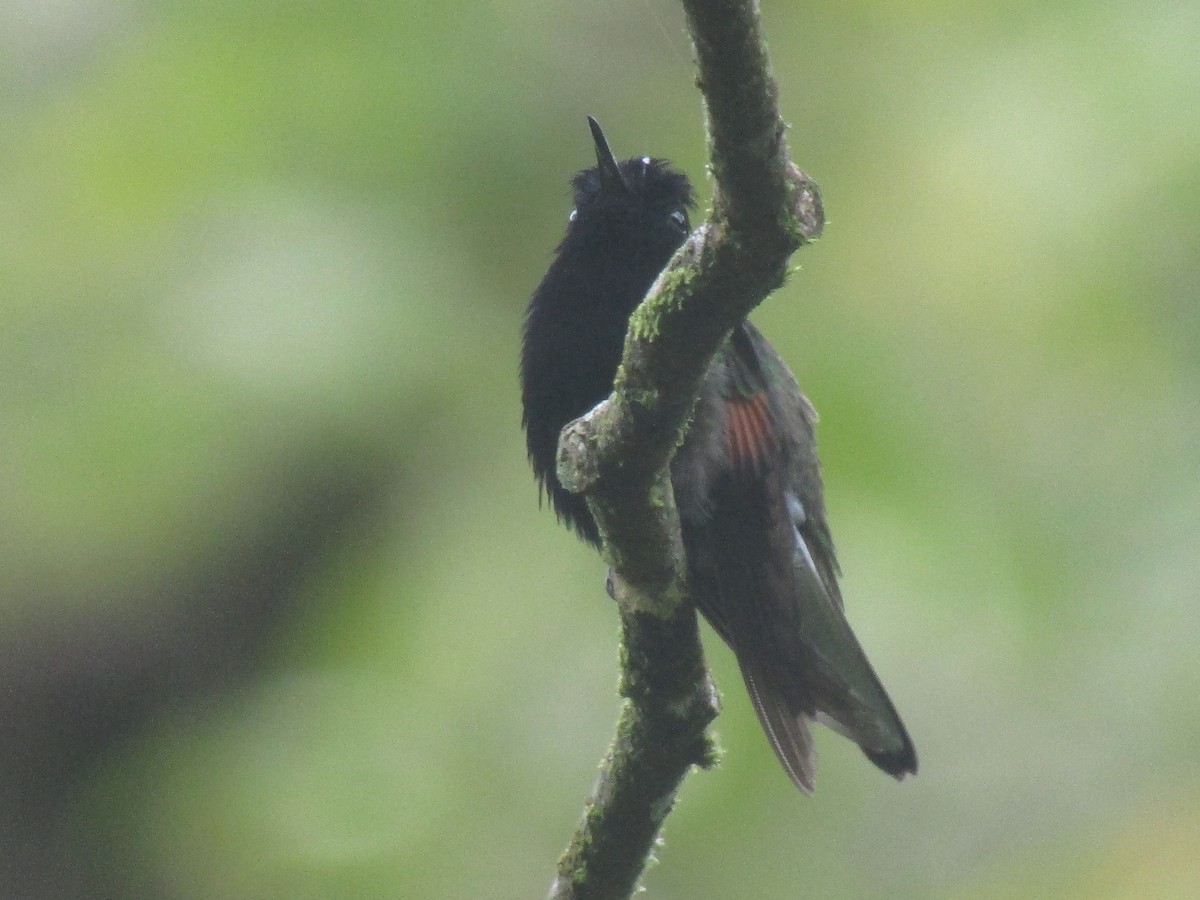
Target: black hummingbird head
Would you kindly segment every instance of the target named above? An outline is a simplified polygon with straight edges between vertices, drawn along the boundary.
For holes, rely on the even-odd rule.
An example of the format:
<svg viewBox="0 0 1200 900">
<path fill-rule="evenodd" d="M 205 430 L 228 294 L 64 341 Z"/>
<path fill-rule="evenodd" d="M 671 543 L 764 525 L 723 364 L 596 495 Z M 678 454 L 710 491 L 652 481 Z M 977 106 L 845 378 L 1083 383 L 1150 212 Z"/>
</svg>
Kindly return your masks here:
<svg viewBox="0 0 1200 900">
<path fill-rule="evenodd" d="M 648 157 L 635 157 L 620 161 L 616 160 L 598 123 L 589 115 L 588 120 L 595 145 L 597 165 L 581 172 L 573 178 L 575 209 L 571 212 L 568 237 L 577 235 L 618 251 L 623 246 L 634 242 L 653 257 L 665 251 L 667 258 L 679 246 L 690 231 L 688 211 L 693 205 L 692 188 L 687 176 L 674 170 L 666 160 Z"/>
<path fill-rule="evenodd" d="M 692 188 L 686 176 L 674 170 L 666 160 L 645 157 L 616 160 L 596 120 L 589 118 L 598 164 L 579 173 L 573 180 L 575 206 L 552 264 L 531 298 L 525 321 L 521 368 L 524 415 L 528 449 L 537 476 L 560 518 L 572 524 L 583 537 L 596 544 L 600 539 L 583 496 L 566 492 L 556 479 L 556 450 L 561 429 L 571 420 L 582 415 L 610 393 L 620 360 L 629 316 L 688 235 Z"/>
</svg>

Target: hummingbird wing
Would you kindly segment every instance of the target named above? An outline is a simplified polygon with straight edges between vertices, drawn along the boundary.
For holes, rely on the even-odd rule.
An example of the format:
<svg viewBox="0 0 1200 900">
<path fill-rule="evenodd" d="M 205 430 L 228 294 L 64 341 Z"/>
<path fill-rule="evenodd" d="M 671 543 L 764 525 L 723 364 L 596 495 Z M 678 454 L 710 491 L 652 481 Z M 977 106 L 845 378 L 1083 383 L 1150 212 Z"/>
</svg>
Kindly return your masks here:
<svg viewBox="0 0 1200 900">
<path fill-rule="evenodd" d="M 814 435 L 815 411 L 800 392 L 790 371 L 760 333 L 747 322 L 735 330 L 709 377 L 708 402 L 698 406 L 695 443 L 681 447 L 681 455 L 708 457 L 703 516 L 684 516 L 684 537 L 697 606 L 735 653 L 758 717 L 775 753 L 795 784 L 806 792 L 812 791 L 815 759 L 809 724 L 818 720 L 856 742 L 878 767 L 898 778 L 917 769 L 915 750 L 899 717 L 846 620 L 837 579 L 839 571 L 826 519 Z M 676 479 L 701 468 L 686 461 L 676 468 Z"/>
</svg>

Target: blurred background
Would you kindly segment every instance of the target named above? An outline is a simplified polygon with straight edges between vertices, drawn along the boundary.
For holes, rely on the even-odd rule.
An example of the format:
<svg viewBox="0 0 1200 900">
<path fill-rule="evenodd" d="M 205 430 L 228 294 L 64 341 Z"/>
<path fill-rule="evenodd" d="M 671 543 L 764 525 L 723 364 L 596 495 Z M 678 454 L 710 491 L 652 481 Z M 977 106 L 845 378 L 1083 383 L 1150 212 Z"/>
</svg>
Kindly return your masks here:
<svg viewBox="0 0 1200 900">
<path fill-rule="evenodd" d="M 594 160 L 584 114 L 598 117 L 618 154 L 670 156 L 707 190 L 701 110 L 680 9 L 665 0 L 565 4 L 8 0 L 0 19 L 0 896 L 159 898 L 541 898 L 610 739 L 616 712 L 616 619 L 599 560 L 539 509 L 519 427 L 516 361 L 523 308 L 566 224 L 569 176 Z M 850 617 L 919 746 L 921 775 L 900 785 L 878 774 L 850 743 L 823 732 L 817 795 L 792 790 L 760 734 L 729 653 L 705 632 L 726 709 L 716 725 L 727 757 L 719 770 L 689 778 L 646 884 L 652 897 L 1152 898 L 1200 896 L 1200 573 L 1200 6 L 1193 2 L 765 3 L 764 14 L 795 160 L 821 184 L 830 226 L 756 317 L 822 412 L 821 444 Z"/>
</svg>

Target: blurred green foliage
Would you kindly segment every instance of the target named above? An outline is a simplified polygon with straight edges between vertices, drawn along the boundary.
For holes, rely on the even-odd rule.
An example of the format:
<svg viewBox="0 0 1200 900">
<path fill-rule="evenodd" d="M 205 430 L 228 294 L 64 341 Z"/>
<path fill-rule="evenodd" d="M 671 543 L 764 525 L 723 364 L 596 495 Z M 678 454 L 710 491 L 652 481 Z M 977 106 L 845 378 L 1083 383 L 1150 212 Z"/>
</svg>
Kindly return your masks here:
<svg viewBox="0 0 1200 900">
<path fill-rule="evenodd" d="M 598 560 L 538 509 L 522 446 L 515 372 L 521 314 L 570 210 L 566 179 L 591 161 L 584 114 L 599 118 L 619 155 L 666 155 L 703 181 L 703 126 L 680 10 L 664 0 L 571 4 L 65 1 L 9 4 L 0 14 L 0 629 L 36 646 L 45 625 L 154 616 L 172 604 L 172 573 L 217 565 L 261 524 L 286 514 L 287 472 L 383 460 L 382 516 L 331 532 L 248 679 L 159 711 L 119 743 L 80 787 L 69 814 L 101 867 L 123 873 L 129 895 L 198 898 L 532 897 L 545 893 L 615 721 L 615 621 Z M 728 653 L 706 635 L 727 710 L 718 722 L 726 763 L 689 780 L 647 884 L 655 897 L 1191 897 L 1200 894 L 1200 715 L 1200 254 L 1200 6 L 1192 2 L 764 4 L 795 159 L 821 184 L 831 225 L 757 317 L 823 414 L 820 437 L 850 616 L 919 745 L 922 774 L 900 786 L 882 777 L 846 742 L 824 733 L 817 796 L 796 795 L 761 739 Z"/>
</svg>

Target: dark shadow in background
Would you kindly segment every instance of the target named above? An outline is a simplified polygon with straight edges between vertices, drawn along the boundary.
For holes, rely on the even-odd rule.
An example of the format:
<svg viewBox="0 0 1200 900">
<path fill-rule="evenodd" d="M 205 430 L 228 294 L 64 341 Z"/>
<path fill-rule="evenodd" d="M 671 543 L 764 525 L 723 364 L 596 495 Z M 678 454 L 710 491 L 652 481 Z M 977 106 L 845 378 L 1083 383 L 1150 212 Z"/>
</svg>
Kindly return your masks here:
<svg viewBox="0 0 1200 900">
<path fill-rule="evenodd" d="M 286 473 L 275 473 L 260 506 L 210 555 L 140 594 L 89 605 L 105 614 L 83 613 L 0 637 L 0 896 L 18 898 L 133 898 L 165 896 L 162 887 L 128 883 L 135 876 L 119 873 L 107 837 L 79 819 L 78 801 L 89 780 L 114 749 L 124 744 L 161 712 L 177 709 L 242 681 L 253 672 L 282 626 L 306 611 L 296 602 L 307 580 L 352 528 L 366 534 L 395 494 L 395 458 L 342 449 L 303 460 Z M 88 608 L 85 604 L 55 601 L 40 608 Z"/>
</svg>

